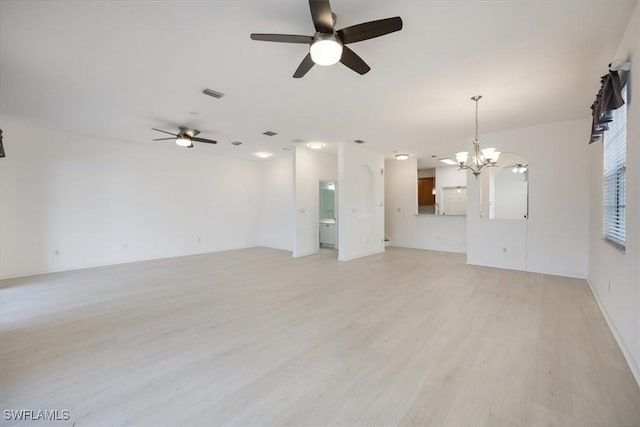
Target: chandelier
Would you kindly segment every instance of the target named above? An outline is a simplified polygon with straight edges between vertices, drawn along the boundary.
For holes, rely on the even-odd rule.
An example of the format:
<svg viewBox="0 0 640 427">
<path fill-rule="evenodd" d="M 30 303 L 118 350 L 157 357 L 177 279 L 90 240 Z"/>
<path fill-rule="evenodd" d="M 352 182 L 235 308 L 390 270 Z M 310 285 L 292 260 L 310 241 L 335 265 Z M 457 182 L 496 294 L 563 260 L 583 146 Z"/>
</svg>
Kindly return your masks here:
<svg viewBox="0 0 640 427">
<path fill-rule="evenodd" d="M 500 154 L 495 148 L 490 148 L 480 149 L 480 141 L 478 135 L 478 101 L 483 97 L 479 95 L 471 97 L 471 100 L 475 102 L 475 137 L 473 141 L 473 155 L 469 158 L 469 153 L 465 151 L 456 153 L 456 162 L 458 163 L 460 170 L 469 169 L 477 179 L 484 167 L 496 167 Z"/>
</svg>

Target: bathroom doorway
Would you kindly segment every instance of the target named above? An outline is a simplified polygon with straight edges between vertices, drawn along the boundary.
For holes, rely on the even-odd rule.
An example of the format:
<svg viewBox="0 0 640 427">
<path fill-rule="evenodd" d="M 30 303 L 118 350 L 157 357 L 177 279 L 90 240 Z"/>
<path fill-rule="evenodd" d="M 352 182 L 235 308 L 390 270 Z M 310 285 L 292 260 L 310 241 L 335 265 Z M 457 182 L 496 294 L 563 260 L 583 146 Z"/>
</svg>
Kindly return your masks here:
<svg viewBox="0 0 640 427">
<path fill-rule="evenodd" d="M 338 249 L 338 244 L 337 191 L 337 181 L 325 181 L 321 180 L 319 183 L 319 222 L 318 226 L 319 240 L 319 248 L 333 249 L 334 250 Z"/>
</svg>

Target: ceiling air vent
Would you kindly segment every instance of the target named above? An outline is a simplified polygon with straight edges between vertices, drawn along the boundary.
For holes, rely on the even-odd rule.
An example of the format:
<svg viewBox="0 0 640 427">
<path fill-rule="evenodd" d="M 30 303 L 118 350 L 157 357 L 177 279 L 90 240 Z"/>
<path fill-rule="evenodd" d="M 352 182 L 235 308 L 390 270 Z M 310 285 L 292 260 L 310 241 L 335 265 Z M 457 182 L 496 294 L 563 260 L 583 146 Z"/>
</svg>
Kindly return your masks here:
<svg viewBox="0 0 640 427">
<path fill-rule="evenodd" d="M 215 98 L 218 99 L 224 96 L 224 94 L 220 92 L 210 89 L 207 88 L 202 91 L 203 95 L 204 94 Z"/>
<path fill-rule="evenodd" d="M 277 133 L 272 131 L 265 131 L 267 132 L 263 132 L 263 135 L 269 136 L 273 136 L 277 135 Z"/>
<path fill-rule="evenodd" d="M 357 139 L 353 141 L 358 144 L 362 144 L 366 142 L 365 141 L 360 139 Z"/>
</svg>

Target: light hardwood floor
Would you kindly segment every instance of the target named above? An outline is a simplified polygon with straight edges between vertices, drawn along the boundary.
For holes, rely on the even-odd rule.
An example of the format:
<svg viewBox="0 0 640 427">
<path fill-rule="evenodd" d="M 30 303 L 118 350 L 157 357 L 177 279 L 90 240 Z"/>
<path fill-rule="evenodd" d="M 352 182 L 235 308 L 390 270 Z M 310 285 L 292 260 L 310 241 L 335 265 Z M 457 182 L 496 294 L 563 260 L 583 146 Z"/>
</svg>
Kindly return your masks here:
<svg viewBox="0 0 640 427">
<path fill-rule="evenodd" d="M 286 252 L 257 248 L 14 279 L 4 281 L 0 290 L 0 409 L 69 409 L 71 419 L 58 425 L 274 425 L 593 426 L 640 426 L 640 391 L 584 280 L 464 265 L 464 255 L 395 248 L 381 254 L 345 263 L 338 262 L 333 251 L 294 260 Z"/>
</svg>

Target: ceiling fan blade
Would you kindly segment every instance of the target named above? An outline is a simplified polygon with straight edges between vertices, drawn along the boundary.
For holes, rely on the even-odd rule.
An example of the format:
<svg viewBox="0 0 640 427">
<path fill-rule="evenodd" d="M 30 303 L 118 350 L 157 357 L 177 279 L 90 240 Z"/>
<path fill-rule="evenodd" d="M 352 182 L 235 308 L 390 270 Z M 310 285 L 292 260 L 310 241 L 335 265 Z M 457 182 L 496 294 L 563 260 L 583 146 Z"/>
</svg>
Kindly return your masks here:
<svg viewBox="0 0 640 427">
<path fill-rule="evenodd" d="M 151 129 L 157 131 L 164 133 L 175 136 L 177 136 L 177 134 L 170 133 L 170 132 L 154 128 Z"/>
<path fill-rule="evenodd" d="M 193 141 L 205 143 L 217 144 L 217 141 L 213 140 L 205 139 L 204 138 L 192 137 L 191 140 Z"/>
<path fill-rule="evenodd" d="M 341 29 L 337 33 L 341 41 L 345 44 L 353 43 L 381 36 L 401 30 L 403 26 L 402 18 L 398 17 L 393 17 L 359 24 Z"/>
<path fill-rule="evenodd" d="M 171 140 L 175 140 L 175 138 L 160 138 L 158 139 L 154 139 L 151 141 L 156 141 Z"/>
<path fill-rule="evenodd" d="M 273 42 L 290 43 L 311 44 L 313 40 L 313 36 L 299 35 L 277 34 L 264 34 L 253 33 L 249 36 L 253 40 Z"/>
<path fill-rule="evenodd" d="M 314 63 L 311 57 L 310 53 L 308 53 L 300 64 L 299 66 L 293 75 L 293 78 L 300 78 L 304 76 L 314 65 Z"/>
<path fill-rule="evenodd" d="M 349 68 L 358 73 L 362 75 L 367 73 L 371 69 L 356 53 L 346 46 L 343 46 L 343 50 L 342 55 L 340 62 Z"/>
<path fill-rule="evenodd" d="M 333 17 L 329 0 L 309 0 L 310 11 L 315 28 L 317 32 L 331 34 L 334 32 Z"/>
</svg>

